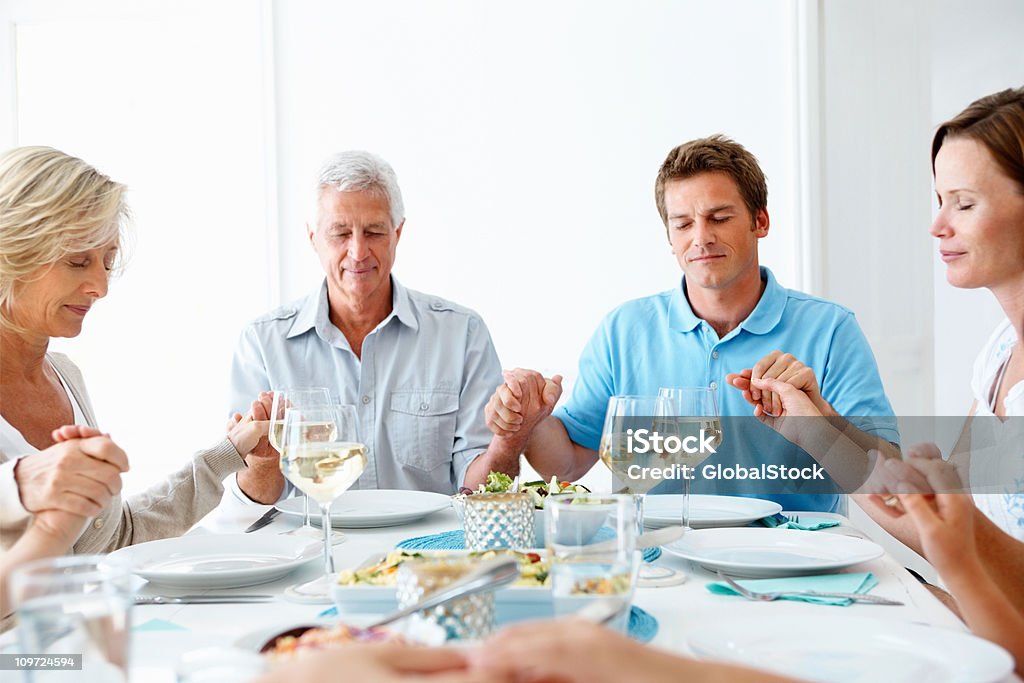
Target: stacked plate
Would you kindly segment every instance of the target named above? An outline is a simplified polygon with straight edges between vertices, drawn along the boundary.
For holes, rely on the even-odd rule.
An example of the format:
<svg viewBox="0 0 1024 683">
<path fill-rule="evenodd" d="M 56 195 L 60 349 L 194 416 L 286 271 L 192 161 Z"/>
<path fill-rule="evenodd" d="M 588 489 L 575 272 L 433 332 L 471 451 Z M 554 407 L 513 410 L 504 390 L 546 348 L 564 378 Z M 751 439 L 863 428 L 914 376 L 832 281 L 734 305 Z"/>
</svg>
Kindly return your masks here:
<svg viewBox="0 0 1024 683">
<path fill-rule="evenodd" d="M 782 506 L 772 501 L 745 497 L 695 494 L 690 496 L 690 526 L 695 529 L 715 527 L 743 526 L 757 520 L 781 512 Z M 681 524 L 684 497 L 682 494 L 646 495 L 644 505 L 644 525 L 648 528 L 659 528 Z"/>
<path fill-rule="evenodd" d="M 128 564 L 134 573 L 154 584 L 177 588 L 202 589 L 243 587 L 273 581 L 312 560 L 322 557 L 323 546 L 314 540 L 292 536 L 242 534 L 196 534 L 148 542 L 123 548 L 111 553 L 109 557 Z"/>
<path fill-rule="evenodd" d="M 331 525 L 336 528 L 370 528 L 396 526 L 412 522 L 449 507 L 451 503 L 450 496 L 429 492 L 406 490 L 355 490 L 344 492 L 331 506 Z M 287 515 L 304 517 L 305 503 L 302 497 L 288 499 L 275 506 Z M 314 505 L 311 514 L 311 522 L 319 526 L 322 518 Z"/>
<path fill-rule="evenodd" d="M 787 529 L 747 528 L 698 529 L 685 534 L 682 538 L 664 547 L 665 551 L 692 561 L 713 572 L 720 571 L 733 576 L 766 578 L 824 573 L 876 559 L 885 553 L 881 547 L 869 540 L 836 534 Z"/>
</svg>

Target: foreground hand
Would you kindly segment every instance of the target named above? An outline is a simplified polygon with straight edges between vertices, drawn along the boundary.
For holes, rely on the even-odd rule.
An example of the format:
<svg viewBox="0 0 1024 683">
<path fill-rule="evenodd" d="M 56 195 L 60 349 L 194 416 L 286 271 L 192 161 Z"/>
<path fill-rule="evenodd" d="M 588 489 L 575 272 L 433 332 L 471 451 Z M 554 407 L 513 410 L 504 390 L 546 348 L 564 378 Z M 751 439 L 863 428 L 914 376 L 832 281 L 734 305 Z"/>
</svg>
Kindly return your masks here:
<svg viewBox="0 0 1024 683">
<path fill-rule="evenodd" d="M 488 428 L 497 435 L 501 437 L 514 435 L 522 430 L 527 436 L 541 420 L 551 414 L 562 392 L 562 377 L 558 374 L 549 379 L 542 376 L 539 372 L 520 368 L 502 373 L 506 383 L 498 387 L 485 407 L 485 417 Z"/>
<path fill-rule="evenodd" d="M 925 557 L 946 580 L 950 579 L 950 574 L 962 568 L 966 560 L 976 559 L 977 555 L 974 528 L 975 507 L 969 494 L 943 493 L 932 495 L 903 493 L 898 495 L 900 503 L 916 527 Z"/>
<path fill-rule="evenodd" d="M 127 455 L 107 436 L 93 436 L 86 438 L 73 438 L 62 441 L 44 450 L 20 459 L 15 466 L 14 474 L 23 506 L 30 512 L 37 513 L 43 510 L 58 510 L 84 517 L 90 517 L 99 514 L 121 490 L 121 473 L 129 470 Z M 80 429 L 95 431 L 85 427 Z"/>
<path fill-rule="evenodd" d="M 461 651 L 450 648 L 427 648 L 388 644 L 350 645 L 333 651 L 328 650 L 278 667 L 269 674 L 258 679 L 255 683 L 293 683 L 342 681 L 364 681 L 376 683 L 389 683 L 427 680 L 437 683 L 501 683 L 510 679 L 499 673 L 480 670 L 469 670 L 466 655 Z"/>
<path fill-rule="evenodd" d="M 727 681 L 734 683 L 779 683 L 781 679 L 764 672 L 749 670 L 714 662 L 703 662 L 673 655 L 641 644 L 601 626 L 583 620 L 570 618 L 526 623 L 505 628 L 471 652 L 475 668 L 503 672 L 518 683 L 621 683 L 625 681 L 641 681 L 645 683 L 706 683 Z"/>
</svg>

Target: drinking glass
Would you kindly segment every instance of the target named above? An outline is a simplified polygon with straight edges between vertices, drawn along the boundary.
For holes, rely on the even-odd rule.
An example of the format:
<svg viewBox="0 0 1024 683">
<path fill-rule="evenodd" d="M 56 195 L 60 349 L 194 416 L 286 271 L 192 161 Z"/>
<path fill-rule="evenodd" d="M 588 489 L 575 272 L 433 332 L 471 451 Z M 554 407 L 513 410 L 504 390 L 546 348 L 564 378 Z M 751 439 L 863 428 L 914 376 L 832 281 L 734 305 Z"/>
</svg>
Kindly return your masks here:
<svg viewBox="0 0 1024 683">
<path fill-rule="evenodd" d="M 39 560 L 24 564 L 13 571 L 10 582 L 12 602 L 18 613 L 20 646 L 24 654 L 51 656 L 81 655 L 81 671 L 39 670 L 28 672 L 29 680 L 38 683 L 68 680 L 84 680 L 106 683 L 127 681 L 129 668 L 130 614 L 132 603 L 129 569 L 102 556 L 80 555 Z"/>
<path fill-rule="evenodd" d="M 573 614 L 597 599 L 620 602 L 619 612 L 609 625 L 623 632 L 627 631 L 629 614 L 639 567 L 635 496 L 627 495 L 581 493 L 577 494 L 557 494 L 549 497 L 545 503 L 546 545 L 550 566 L 554 607 L 557 617 Z"/>
<path fill-rule="evenodd" d="M 284 476 L 296 486 L 318 503 L 321 512 L 324 544 L 324 559 L 325 579 L 334 573 L 331 538 L 332 531 L 330 508 L 333 501 L 352 485 L 364 470 L 367 462 L 365 445 L 359 441 L 355 407 L 350 404 L 286 409 L 281 438 L 282 453 L 281 466 Z"/>
<path fill-rule="evenodd" d="M 674 434 L 681 439 L 692 437 L 699 443 L 703 442 L 702 434 L 710 437 L 710 442 L 714 450 L 718 448 L 722 439 L 722 431 L 714 389 L 707 387 L 688 387 L 684 388 L 659 388 L 659 395 L 670 402 L 670 414 L 676 417 L 671 422 L 675 424 Z M 691 468 L 692 473 L 697 467 L 712 454 L 699 449 L 694 452 L 679 451 L 673 458 L 676 464 Z M 690 497 L 691 477 L 683 477 L 683 488 L 682 525 L 685 529 L 690 529 Z"/>
<path fill-rule="evenodd" d="M 331 396 L 329 390 L 323 387 L 299 387 L 273 391 L 273 399 L 270 419 L 268 439 L 271 446 L 281 454 L 281 436 L 285 410 L 292 407 L 298 408 L 320 406 L 328 406 L 332 404 Z M 295 531 L 319 535 L 311 525 L 309 495 L 304 497 L 304 511 L 303 526 Z"/>
<path fill-rule="evenodd" d="M 622 485 L 623 491 L 634 496 L 636 509 L 635 517 L 639 531 L 643 531 L 643 509 L 644 495 L 662 480 L 651 475 L 651 469 L 662 469 L 670 465 L 660 444 L 645 447 L 642 439 L 661 429 L 664 422 L 672 417 L 670 400 L 657 396 L 613 396 L 609 400 L 599 448 L 600 458 Z"/>
</svg>

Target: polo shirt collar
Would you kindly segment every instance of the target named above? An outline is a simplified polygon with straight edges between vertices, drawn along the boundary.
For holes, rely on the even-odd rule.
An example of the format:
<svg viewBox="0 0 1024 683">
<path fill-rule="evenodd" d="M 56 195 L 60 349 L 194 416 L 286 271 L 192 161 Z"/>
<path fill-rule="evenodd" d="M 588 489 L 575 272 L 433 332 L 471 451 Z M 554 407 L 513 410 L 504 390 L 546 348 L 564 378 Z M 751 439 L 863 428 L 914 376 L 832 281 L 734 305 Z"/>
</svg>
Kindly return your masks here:
<svg viewBox="0 0 1024 683">
<path fill-rule="evenodd" d="M 699 326 L 702 321 L 693 311 L 685 294 L 685 274 L 680 281 L 679 286 L 674 290 L 671 302 L 672 303 L 669 318 L 669 327 L 680 332 L 690 332 Z"/>
<path fill-rule="evenodd" d="M 787 290 L 779 285 L 770 270 L 762 265 L 760 269 L 762 279 L 765 283 L 765 289 L 757 305 L 748 317 L 740 324 L 741 328 L 753 334 L 766 334 L 772 331 L 781 321 L 788 297 Z"/>
<path fill-rule="evenodd" d="M 738 327 L 753 334 L 765 334 L 773 330 L 782 318 L 787 298 L 786 290 L 779 285 L 768 267 L 760 266 L 761 277 L 765 284 L 765 289 L 756 307 Z M 669 322 L 670 328 L 683 332 L 694 331 L 703 321 L 693 311 L 685 295 L 685 274 L 673 294 Z"/>
<path fill-rule="evenodd" d="M 325 278 L 315 295 L 307 297 L 298 311 L 287 334 L 288 339 L 305 333 L 315 328 L 325 333 L 330 329 L 327 282 Z M 387 324 L 392 317 L 396 318 L 403 324 L 414 330 L 418 329 L 418 322 L 414 312 L 410 296 L 407 289 L 403 286 L 392 275 L 391 279 L 393 300 L 391 313 L 378 325 L 378 329 Z"/>
</svg>

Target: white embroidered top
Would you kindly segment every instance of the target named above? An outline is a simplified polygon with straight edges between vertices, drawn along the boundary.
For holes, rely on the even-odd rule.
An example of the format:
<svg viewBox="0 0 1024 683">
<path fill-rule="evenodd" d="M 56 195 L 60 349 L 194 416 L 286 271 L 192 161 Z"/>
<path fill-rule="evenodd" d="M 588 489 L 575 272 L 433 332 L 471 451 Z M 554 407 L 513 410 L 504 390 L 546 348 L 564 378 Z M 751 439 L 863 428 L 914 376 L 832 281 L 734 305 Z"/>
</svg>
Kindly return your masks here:
<svg viewBox="0 0 1024 683">
<path fill-rule="evenodd" d="M 998 453 L 973 450 L 969 475 L 973 486 L 977 482 L 985 482 L 987 491 L 992 484 L 1003 487 L 1002 492 L 974 493 L 973 497 L 977 506 L 1002 529 L 1019 540 L 1024 541 L 1024 457 L 1019 434 L 988 434 L 980 436 L 985 442 L 1003 444 Z M 972 393 L 976 401 L 976 416 L 995 418 L 995 403 L 1012 349 L 1018 339 L 1009 320 L 1004 320 L 996 329 L 976 359 L 971 382 Z M 1004 401 L 1005 415 L 1009 417 L 1024 417 L 1024 380 L 1010 387 Z M 1003 423 L 991 418 L 982 422 L 987 433 L 992 430 L 1019 431 L 1021 420 L 1010 420 Z"/>
</svg>

